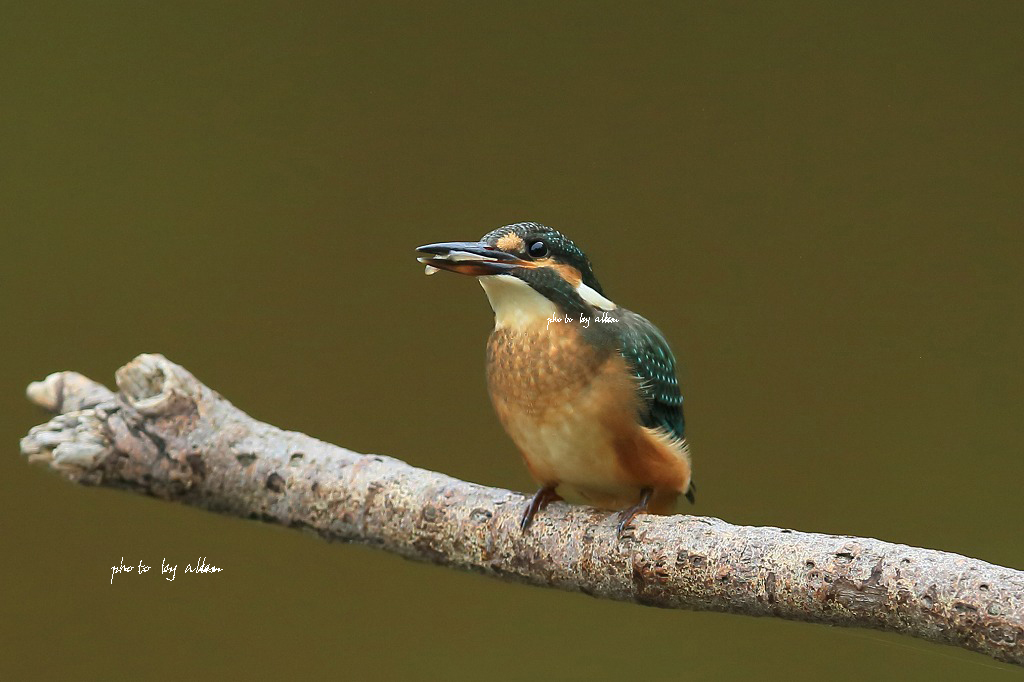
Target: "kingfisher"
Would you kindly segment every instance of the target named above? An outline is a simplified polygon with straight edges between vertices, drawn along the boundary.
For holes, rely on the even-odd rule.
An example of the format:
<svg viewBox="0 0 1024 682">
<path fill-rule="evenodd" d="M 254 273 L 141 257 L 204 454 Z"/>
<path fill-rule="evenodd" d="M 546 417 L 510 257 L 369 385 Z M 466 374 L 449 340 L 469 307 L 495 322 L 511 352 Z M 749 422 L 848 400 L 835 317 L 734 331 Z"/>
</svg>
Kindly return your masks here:
<svg viewBox="0 0 1024 682">
<path fill-rule="evenodd" d="M 637 513 L 671 514 L 679 494 L 694 502 L 694 487 L 675 359 L 663 334 L 649 320 L 612 302 L 605 295 L 586 254 L 559 230 L 534 222 L 520 222 L 495 229 L 476 242 L 448 242 L 428 244 L 417 248 L 428 275 L 441 269 L 477 278 L 495 314 L 495 326 L 487 341 L 486 366 L 488 392 L 500 422 L 520 452 L 531 475 L 539 487 L 522 514 L 520 526 L 524 533 L 549 501 L 562 500 L 562 494 L 574 494 L 597 507 L 619 511 L 617 531 L 620 539 Z"/>
</svg>

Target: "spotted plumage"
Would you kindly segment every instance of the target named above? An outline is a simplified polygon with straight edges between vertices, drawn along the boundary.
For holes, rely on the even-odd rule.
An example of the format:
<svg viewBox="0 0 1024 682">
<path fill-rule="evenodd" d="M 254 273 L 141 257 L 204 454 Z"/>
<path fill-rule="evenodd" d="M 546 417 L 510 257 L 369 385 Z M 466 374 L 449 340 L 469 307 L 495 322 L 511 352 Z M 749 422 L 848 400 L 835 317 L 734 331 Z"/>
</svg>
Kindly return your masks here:
<svg viewBox="0 0 1024 682">
<path fill-rule="evenodd" d="M 685 420 L 682 408 L 683 400 L 676 375 L 675 358 L 661 332 L 642 316 L 623 310 L 623 324 L 619 327 L 620 337 L 619 347 L 621 353 L 641 381 L 641 387 L 645 408 L 640 416 L 641 422 L 647 427 L 664 429 L 680 440 L 685 439 Z"/>
</svg>

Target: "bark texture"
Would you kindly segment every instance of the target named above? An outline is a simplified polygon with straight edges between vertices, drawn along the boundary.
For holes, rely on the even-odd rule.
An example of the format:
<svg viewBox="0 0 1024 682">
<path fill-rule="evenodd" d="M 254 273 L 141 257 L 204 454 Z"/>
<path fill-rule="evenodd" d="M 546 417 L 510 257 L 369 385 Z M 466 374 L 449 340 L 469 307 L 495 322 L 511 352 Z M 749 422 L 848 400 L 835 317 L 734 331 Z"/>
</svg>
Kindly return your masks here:
<svg viewBox="0 0 1024 682">
<path fill-rule="evenodd" d="M 520 582 L 652 606 L 717 611 L 886 630 L 973 650 L 1003 661 L 1024 665 L 1024 573 L 959 555 L 864 538 L 807 533 L 771 527 L 742 527 L 708 517 L 640 515 L 631 533 L 618 541 L 614 516 L 591 508 L 554 503 L 538 516 L 528 534 L 520 533 L 518 523 L 528 498 L 519 493 L 481 486 L 413 467 L 387 456 L 360 454 L 254 420 L 182 368 L 159 355 L 141 355 L 116 373 L 117 394 L 75 372 L 60 372 L 28 387 L 30 400 L 58 414 L 23 438 L 20 448 L 30 461 L 46 463 L 77 483 L 123 488 L 224 513 L 313 530 L 326 539 L 369 544 L 411 558 Z"/>
</svg>

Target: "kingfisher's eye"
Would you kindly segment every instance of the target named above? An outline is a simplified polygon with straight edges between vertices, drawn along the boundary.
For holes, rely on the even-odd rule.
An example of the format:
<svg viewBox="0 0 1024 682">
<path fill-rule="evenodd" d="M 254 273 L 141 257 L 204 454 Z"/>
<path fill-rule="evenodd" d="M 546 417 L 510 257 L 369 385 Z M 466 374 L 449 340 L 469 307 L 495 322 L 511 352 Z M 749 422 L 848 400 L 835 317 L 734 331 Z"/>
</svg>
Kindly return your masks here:
<svg viewBox="0 0 1024 682">
<path fill-rule="evenodd" d="M 528 251 L 529 255 L 533 258 L 542 258 L 548 255 L 549 251 L 548 247 L 543 240 L 536 240 L 529 244 Z"/>
</svg>

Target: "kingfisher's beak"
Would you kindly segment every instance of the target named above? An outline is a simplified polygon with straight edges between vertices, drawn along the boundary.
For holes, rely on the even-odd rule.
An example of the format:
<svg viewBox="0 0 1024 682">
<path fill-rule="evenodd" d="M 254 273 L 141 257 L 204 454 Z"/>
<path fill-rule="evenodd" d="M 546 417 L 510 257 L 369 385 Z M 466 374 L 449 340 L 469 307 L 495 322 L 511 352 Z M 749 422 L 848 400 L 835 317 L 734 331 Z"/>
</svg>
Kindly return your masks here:
<svg viewBox="0 0 1024 682">
<path fill-rule="evenodd" d="M 418 252 L 431 255 L 427 257 L 419 257 L 418 260 L 426 265 L 426 274 L 432 274 L 439 269 L 475 276 L 494 275 L 506 273 L 517 268 L 533 266 L 530 262 L 483 242 L 448 242 L 424 245 L 417 248 Z"/>
</svg>

